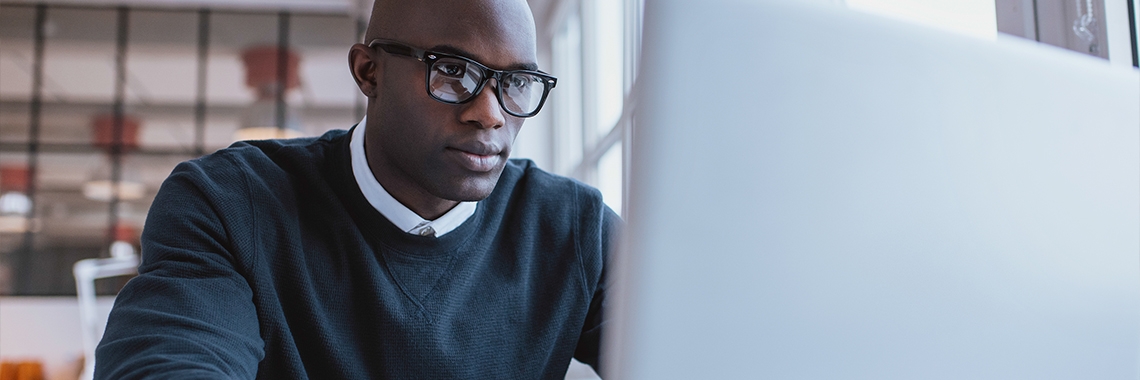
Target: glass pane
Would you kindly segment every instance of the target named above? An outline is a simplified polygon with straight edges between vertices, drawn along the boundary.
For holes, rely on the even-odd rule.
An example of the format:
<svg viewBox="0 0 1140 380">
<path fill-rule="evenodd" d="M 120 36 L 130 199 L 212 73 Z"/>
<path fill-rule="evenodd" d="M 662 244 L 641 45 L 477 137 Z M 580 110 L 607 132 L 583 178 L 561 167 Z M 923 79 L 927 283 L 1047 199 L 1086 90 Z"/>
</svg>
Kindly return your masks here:
<svg viewBox="0 0 1140 380">
<path fill-rule="evenodd" d="M 0 294 L 12 294 L 17 284 L 21 295 L 75 294 L 71 266 L 77 260 L 108 255 L 108 242 L 113 230 L 107 186 L 100 197 L 98 182 L 111 179 L 112 162 L 104 151 L 93 146 L 98 116 L 111 114 L 114 97 L 117 10 L 111 9 L 52 7 L 48 12 L 41 141 L 35 194 L 28 194 L 35 205 L 35 223 L 29 250 L 23 250 L 25 233 L 0 233 Z M 122 200 L 115 212 L 119 223 L 133 228 L 136 240 L 157 189 L 177 163 L 192 158 L 198 63 L 198 11 L 131 10 L 129 18 L 125 103 L 128 120 L 138 120 L 140 149 L 123 157 L 122 178 L 137 184 L 137 193 Z M 344 129 L 356 122 L 355 107 L 362 97 L 349 75 L 345 59 L 349 46 L 356 41 L 356 26 L 349 16 L 292 16 L 290 20 L 291 49 L 299 56 L 299 85 L 288 92 L 287 101 L 302 113 L 307 134 L 314 135 L 333 128 Z M 242 59 L 243 52 L 260 47 L 277 47 L 279 14 L 225 13 L 211 12 L 206 85 L 207 105 L 206 152 L 227 146 L 234 141 L 234 132 L 258 99 L 256 87 L 247 84 L 247 68 Z M 0 12 L 0 132 L 4 149 L 0 151 L 0 165 L 27 162 L 27 130 L 31 75 L 33 7 L 4 5 Z M 114 294 L 126 280 L 122 278 L 96 283 L 101 294 Z"/>
<path fill-rule="evenodd" d="M 304 134 L 309 135 L 319 135 L 331 129 L 348 129 L 359 120 L 355 109 L 357 102 L 363 101 L 363 97 L 349 72 L 347 58 L 349 49 L 357 40 L 355 23 L 351 17 L 341 16 L 294 16 L 291 21 L 290 39 L 292 48 L 300 57 L 299 69 L 300 87 L 294 92 L 300 92 L 301 102 L 291 104 L 298 107 Z"/>
<path fill-rule="evenodd" d="M 593 88 L 597 91 L 595 98 L 597 113 L 595 124 L 598 138 L 602 137 L 614 127 L 621 115 L 624 98 L 624 58 L 625 45 L 623 1 L 609 0 L 595 0 L 593 5 L 595 30 L 593 34 L 595 40 L 592 45 L 594 49 L 596 82 Z"/>
<path fill-rule="evenodd" d="M 14 144 L 25 143 L 28 139 L 28 123 L 29 119 L 28 104 L 31 98 L 34 66 L 34 48 L 33 50 L 35 8 L 30 6 L 14 6 L 0 5 L 0 142 Z"/>
<path fill-rule="evenodd" d="M 194 151 L 194 107 L 197 96 L 198 62 L 198 12 L 146 11 L 132 11 L 131 16 L 127 64 L 126 109 L 129 114 L 139 119 L 138 142 L 145 149 L 159 150 Z"/>
<path fill-rule="evenodd" d="M 552 41 L 552 74 L 559 78 L 558 86 L 551 92 L 548 101 L 553 107 L 552 112 L 554 117 L 555 133 L 554 172 L 568 176 L 580 162 L 583 154 L 582 129 L 582 41 L 581 19 L 576 11 L 569 16 Z"/>
<path fill-rule="evenodd" d="M 117 28 L 117 12 L 112 10 L 101 10 L 78 8 L 49 8 L 45 27 L 46 39 L 44 55 L 44 80 L 41 142 L 48 143 L 88 144 L 91 140 L 91 121 L 95 115 L 111 113 L 114 95 L 115 67 Z"/>
<path fill-rule="evenodd" d="M 80 259 L 98 256 L 100 247 L 106 235 L 108 208 L 104 205 L 84 201 L 77 190 L 88 173 L 94 170 L 102 161 L 100 154 L 42 153 L 37 156 L 37 171 L 34 191 L 30 195 L 35 207 L 31 250 L 15 249 L 11 260 L 13 280 L 15 293 L 21 295 L 47 295 L 74 294 L 74 281 L 70 270 L 71 264 Z"/>
<path fill-rule="evenodd" d="M 10 98 L 0 100 L 0 148 L 4 150 L 15 149 L 14 145 L 17 146 L 26 146 L 29 140 L 30 117 L 27 99 L 21 100 Z"/>
<path fill-rule="evenodd" d="M 123 155 L 120 177 L 123 181 L 115 225 L 123 227 L 117 230 L 111 228 L 110 180 L 113 166 L 111 158 L 102 152 L 90 153 L 61 152 L 40 154 L 38 162 L 39 167 L 34 198 L 37 222 L 31 254 L 24 255 L 22 269 L 14 270 L 24 295 L 74 294 L 74 283 L 70 269 L 77 260 L 96 257 L 107 257 L 110 238 L 115 230 L 116 238 L 132 242 L 138 250 L 137 243 L 147 212 L 162 181 L 176 164 L 191 157 L 172 155 Z M 126 279 L 100 281 L 97 289 L 102 294 L 114 294 Z"/>
<path fill-rule="evenodd" d="M 27 213 L 31 203 L 26 186 L 27 181 L 26 170 L 28 159 L 27 153 L 22 151 L 0 152 L 0 295 L 11 294 L 13 289 L 12 276 L 14 272 L 12 263 L 15 253 L 22 247 L 27 219 Z"/>
<path fill-rule="evenodd" d="M 38 160 L 37 189 L 35 196 L 37 216 L 43 226 L 37 234 L 36 250 L 57 249 L 61 247 L 86 247 L 96 250 L 105 244 L 107 235 L 109 219 L 109 207 L 106 202 L 87 199 L 83 194 L 83 187 L 86 182 L 107 178 L 110 172 L 109 159 L 103 153 L 42 153 Z"/>
<path fill-rule="evenodd" d="M 999 32 L 1042 42 L 1081 53 L 1108 59 L 1110 42 L 1114 48 L 1125 49 L 1124 57 L 1131 51 L 1127 41 L 1118 45 L 1113 42 L 1106 27 L 1115 24 L 1114 20 L 1107 20 L 1106 16 L 1109 6 L 1102 0 L 1091 1 L 1047 2 L 1038 3 L 1018 0 L 998 0 L 996 10 L 996 25 Z M 1111 3 L 1122 12 L 1126 11 L 1126 5 L 1122 2 Z M 1123 23 L 1127 23 L 1127 15 L 1118 19 Z M 1127 25 L 1123 25 L 1122 31 L 1127 29 Z M 1123 32 L 1119 37 L 1125 37 Z"/>
<path fill-rule="evenodd" d="M 255 90 L 247 85 L 246 67 L 243 63 L 242 54 L 247 49 L 263 47 L 276 47 L 278 43 L 278 16 L 274 14 L 254 14 L 217 12 L 210 15 L 210 31 L 207 76 L 207 125 L 205 139 L 208 152 L 228 146 L 235 141 L 234 136 L 246 111 L 253 105 L 256 98 Z"/>
<path fill-rule="evenodd" d="M 612 209 L 620 215 L 622 214 L 623 188 L 623 167 L 622 163 L 623 151 L 623 147 L 620 142 L 612 147 L 599 159 L 597 171 L 598 175 L 598 188 L 602 193 L 604 202 Z"/>
</svg>

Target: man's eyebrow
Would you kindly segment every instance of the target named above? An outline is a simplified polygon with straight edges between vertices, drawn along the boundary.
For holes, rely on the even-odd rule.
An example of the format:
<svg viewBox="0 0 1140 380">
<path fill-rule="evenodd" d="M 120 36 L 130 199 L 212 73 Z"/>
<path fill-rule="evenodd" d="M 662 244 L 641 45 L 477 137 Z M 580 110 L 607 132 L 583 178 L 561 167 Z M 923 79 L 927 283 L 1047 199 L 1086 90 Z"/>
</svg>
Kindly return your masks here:
<svg viewBox="0 0 1140 380">
<path fill-rule="evenodd" d="M 460 48 L 450 45 L 437 45 L 426 50 L 442 53 L 462 56 L 476 61 L 486 65 L 483 61 L 479 59 L 473 54 Z M 538 71 L 538 65 L 535 63 L 517 63 L 509 66 L 505 70 L 525 70 Z"/>
</svg>

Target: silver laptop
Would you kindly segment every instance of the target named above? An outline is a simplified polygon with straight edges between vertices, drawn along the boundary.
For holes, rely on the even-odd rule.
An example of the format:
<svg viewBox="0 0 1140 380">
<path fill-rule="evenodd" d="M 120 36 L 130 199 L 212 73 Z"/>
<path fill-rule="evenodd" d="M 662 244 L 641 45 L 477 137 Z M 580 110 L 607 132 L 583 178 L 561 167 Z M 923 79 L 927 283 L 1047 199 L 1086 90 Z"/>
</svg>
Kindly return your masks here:
<svg viewBox="0 0 1140 380">
<path fill-rule="evenodd" d="M 768 1 L 705 1 L 659 0 L 646 3 L 644 41 L 626 249 L 615 258 L 614 324 L 607 331 L 606 378 L 636 379 L 1137 379 L 1140 354 L 1140 73 L 1101 60 L 1030 42 L 982 40 L 831 7 Z"/>
</svg>

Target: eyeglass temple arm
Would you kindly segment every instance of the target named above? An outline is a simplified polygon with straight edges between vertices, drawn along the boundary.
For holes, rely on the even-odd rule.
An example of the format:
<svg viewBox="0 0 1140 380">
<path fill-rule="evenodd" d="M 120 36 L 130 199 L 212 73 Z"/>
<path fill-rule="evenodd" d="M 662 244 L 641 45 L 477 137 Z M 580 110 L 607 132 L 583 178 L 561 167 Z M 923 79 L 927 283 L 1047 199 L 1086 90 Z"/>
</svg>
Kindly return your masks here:
<svg viewBox="0 0 1140 380">
<path fill-rule="evenodd" d="M 417 59 L 423 61 L 424 51 L 400 44 L 389 43 L 382 40 L 374 40 L 369 43 L 368 47 L 379 47 L 388 53 L 412 57 Z"/>
</svg>

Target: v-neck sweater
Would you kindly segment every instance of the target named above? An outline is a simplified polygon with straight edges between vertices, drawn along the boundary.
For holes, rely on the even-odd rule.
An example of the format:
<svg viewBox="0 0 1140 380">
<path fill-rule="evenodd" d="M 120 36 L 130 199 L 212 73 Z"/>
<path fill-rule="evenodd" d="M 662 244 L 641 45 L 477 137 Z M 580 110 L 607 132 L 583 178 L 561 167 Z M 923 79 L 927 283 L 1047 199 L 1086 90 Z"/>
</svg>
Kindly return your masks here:
<svg viewBox="0 0 1140 380">
<path fill-rule="evenodd" d="M 340 129 L 317 138 L 244 142 L 177 166 L 155 198 L 143 232 L 141 272 L 120 291 L 96 356 L 96 379 L 173 378 L 346 379 L 413 378 L 462 379 L 489 378 L 563 378 L 572 356 L 597 368 L 605 291 L 605 261 L 621 222 L 595 190 L 574 180 L 546 173 L 527 160 L 510 159 L 495 188 L 466 222 L 442 237 L 425 237 L 404 233 L 369 204 L 354 181 L 350 166 L 349 133 Z"/>
</svg>

